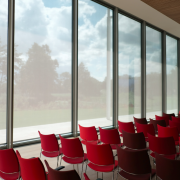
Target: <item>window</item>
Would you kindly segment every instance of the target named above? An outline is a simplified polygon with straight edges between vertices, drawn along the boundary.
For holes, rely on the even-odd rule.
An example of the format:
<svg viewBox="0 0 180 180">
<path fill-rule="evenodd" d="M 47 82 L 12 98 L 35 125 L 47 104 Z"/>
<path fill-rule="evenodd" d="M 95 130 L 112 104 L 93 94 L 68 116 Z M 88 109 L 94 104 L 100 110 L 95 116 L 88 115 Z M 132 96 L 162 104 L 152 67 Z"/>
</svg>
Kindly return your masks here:
<svg viewBox="0 0 180 180">
<path fill-rule="evenodd" d="M 162 115 L 162 54 L 161 47 L 162 49 L 161 42 L 161 32 L 160 32 L 149 27 L 146 27 L 146 117 L 149 118 L 154 118 L 156 114 L 157 115 Z"/>
<path fill-rule="evenodd" d="M 133 116 L 138 117 L 142 116 L 141 115 L 141 23 L 138 22 L 123 15 L 119 14 L 119 25 L 118 23 L 119 29 L 119 61 L 118 65 L 119 69 L 119 80 L 118 78 L 119 84 L 119 111 L 118 113 L 120 122 L 121 121 L 131 121 L 133 120 Z"/>
<path fill-rule="evenodd" d="M 8 12 L 8 1 L 0 0 L 0 39 L 0 144 L 6 143 L 6 104 L 7 86 L 7 30 Z"/>
<path fill-rule="evenodd" d="M 113 11 L 110 9 L 89 0 L 79 0 L 78 3 L 79 7 L 78 22 L 78 124 L 81 124 L 83 126 L 108 126 L 112 125 L 112 31 Z"/>
<path fill-rule="evenodd" d="M 71 132 L 71 65 L 72 25 L 72 2 L 69 0 L 58 1 L 54 0 L 49 1 L 43 0 L 34 0 L 28 1 L 16 0 L 15 5 L 15 58 L 14 81 L 14 141 L 39 137 L 38 130 L 45 134 L 52 133 L 66 133 Z"/>
<path fill-rule="evenodd" d="M 178 56 L 177 49 L 177 40 L 169 36 L 166 36 L 166 65 L 167 83 L 167 113 L 175 113 L 175 115 L 178 111 L 178 74 L 177 61 L 178 63 L 177 56 Z"/>
</svg>

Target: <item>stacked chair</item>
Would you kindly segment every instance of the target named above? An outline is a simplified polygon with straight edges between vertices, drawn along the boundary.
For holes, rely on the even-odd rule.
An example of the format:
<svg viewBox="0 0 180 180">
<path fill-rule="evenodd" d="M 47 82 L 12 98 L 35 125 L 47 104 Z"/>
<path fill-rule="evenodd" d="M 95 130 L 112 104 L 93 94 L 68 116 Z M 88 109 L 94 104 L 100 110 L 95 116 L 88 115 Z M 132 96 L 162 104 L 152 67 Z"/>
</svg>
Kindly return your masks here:
<svg viewBox="0 0 180 180">
<path fill-rule="evenodd" d="M 119 146 L 123 145 L 121 142 L 121 141 L 118 130 L 116 129 L 109 129 L 111 130 L 107 129 L 103 129 L 99 127 L 100 137 L 101 144 L 102 143 L 106 144 L 110 144 L 110 145 L 112 149 L 112 150 L 116 150 L 117 149 L 117 145 Z"/>
<path fill-rule="evenodd" d="M 97 132 L 95 126 L 88 127 L 84 127 L 80 125 L 79 124 L 80 135 L 81 143 L 85 145 L 86 145 L 86 141 L 91 142 L 93 142 L 97 144 L 101 142 L 100 141 L 98 138 Z"/>
<path fill-rule="evenodd" d="M 127 132 L 134 133 L 135 133 L 134 125 L 133 122 L 122 122 L 118 120 L 118 126 L 121 138 L 123 136 L 122 131 L 123 130 Z"/>
<path fill-rule="evenodd" d="M 20 178 L 21 177 L 20 172 L 18 159 L 14 150 L 13 149 L 9 149 L 1 150 L 0 148 L 0 178 L 7 180 L 16 180 Z"/>
<path fill-rule="evenodd" d="M 77 164 L 77 166 L 78 168 L 78 164 L 82 164 L 82 168 L 81 179 L 82 177 L 83 169 L 83 165 L 87 160 L 87 155 L 88 154 L 84 153 L 81 142 L 80 142 L 79 138 L 68 139 L 64 138 L 63 137 L 59 135 L 61 141 L 62 147 L 63 155 L 62 159 L 67 163 L 72 164 Z"/>
<path fill-rule="evenodd" d="M 44 135 L 39 132 L 41 131 L 38 131 L 41 141 L 41 148 L 40 157 L 41 159 L 41 154 L 45 156 L 45 157 L 54 158 L 52 157 L 57 157 L 57 168 L 58 166 L 59 156 L 62 156 L 62 148 L 58 147 L 61 145 L 59 145 L 56 137 L 55 134 Z"/>
</svg>

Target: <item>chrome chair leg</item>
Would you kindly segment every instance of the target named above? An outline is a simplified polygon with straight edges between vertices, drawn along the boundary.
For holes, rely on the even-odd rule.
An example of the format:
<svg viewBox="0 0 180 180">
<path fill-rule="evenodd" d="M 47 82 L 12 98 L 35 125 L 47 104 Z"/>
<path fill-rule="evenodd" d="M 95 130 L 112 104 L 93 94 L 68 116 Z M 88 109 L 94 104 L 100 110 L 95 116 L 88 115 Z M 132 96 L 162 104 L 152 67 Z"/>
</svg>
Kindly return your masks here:
<svg viewBox="0 0 180 180">
<path fill-rule="evenodd" d="M 61 154 L 60 166 L 61 166 L 62 160 L 62 156 Z"/>
<path fill-rule="evenodd" d="M 82 180 L 83 174 L 83 169 L 84 163 L 83 161 L 82 166 L 81 178 Z"/>
<path fill-rule="evenodd" d="M 87 164 L 86 162 L 86 165 L 85 174 L 87 170 Z"/>
<path fill-rule="evenodd" d="M 57 156 L 57 168 L 58 166 L 59 156 Z"/>
<path fill-rule="evenodd" d="M 77 171 L 79 175 L 79 170 L 78 165 L 77 163 Z"/>
<path fill-rule="evenodd" d="M 114 180 L 114 172 L 113 170 L 113 175 L 112 180 Z"/>
</svg>

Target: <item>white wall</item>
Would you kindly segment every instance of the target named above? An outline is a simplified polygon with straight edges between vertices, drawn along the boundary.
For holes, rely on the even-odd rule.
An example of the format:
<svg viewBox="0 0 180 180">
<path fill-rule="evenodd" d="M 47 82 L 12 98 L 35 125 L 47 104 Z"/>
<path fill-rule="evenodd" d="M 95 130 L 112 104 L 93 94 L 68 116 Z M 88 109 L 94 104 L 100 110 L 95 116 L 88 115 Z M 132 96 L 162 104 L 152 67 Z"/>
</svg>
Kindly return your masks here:
<svg viewBox="0 0 180 180">
<path fill-rule="evenodd" d="M 154 25 L 155 26 L 160 28 L 180 38 L 180 24 L 169 18 L 163 14 L 151 7 L 146 4 L 140 0 L 103 0 L 127 12 L 131 13 L 131 14 L 140 18 Z"/>
</svg>

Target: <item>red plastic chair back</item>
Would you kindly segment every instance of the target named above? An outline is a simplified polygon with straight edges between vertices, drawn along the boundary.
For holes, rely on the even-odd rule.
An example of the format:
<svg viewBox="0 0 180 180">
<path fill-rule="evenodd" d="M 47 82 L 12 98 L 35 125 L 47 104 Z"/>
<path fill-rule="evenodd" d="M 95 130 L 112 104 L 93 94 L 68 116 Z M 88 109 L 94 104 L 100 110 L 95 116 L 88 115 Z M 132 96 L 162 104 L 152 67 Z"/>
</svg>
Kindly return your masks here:
<svg viewBox="0 0 180 180">
<path fill-rule="evenodd" d="M 172 127 L 177 127 L 178 129 L 179 134 L 180 132 L 180 123 L 179 122 L 175 122 L 170 120 L 169 122 L 169 126 Z"/>
<path fill-rule="evenodd" d="M 179 135 L 177 127 L 164 127 L 157 125 L 158 127 L 158 136 L 161 137 L 173 137 L 175 141 L 179 141 Z"/>
<path fill-rule="evenodd" d="M 150 124 L 153 124 L 154 128 L 156 132 L 158 131 L 157 126 L 158 123 L 160 126 L 166 127 L 166 121 L 164 120 L 156 120 L 150 119 Z"/>
<path fill-rule="evenodd" d="M 147 119 L 145 118 L 138 118 L 132 117 L 134 118 L 134 122 L 136 126 L 136 123 L 143 124 L 147 124 Z"/>
<path fill-rule="evenodd" d="M 123 149 L 119 147 L 117 148 L 118 160 L 118 164 L 121 169 L 126 172 L 132 174 L 137 174 L 135 175 L 144 174 L 151 174 L 151 167 L 149 157 L 147 151 L 147 150 L 132 151 L 132 150 L 127 149 Z"/>
<path fill-rule="evenodd" d="M 122 133 L 122 129 L 123 130 L 130 133 L 135 133 L 134 125 L 133 122 L 122 122 L 118 120 L 119 132 Z"/>
<path fill-rule="evenodd" d="M 143 132 L 137 133 L 129 133 L 125 131 L 122 130 L 123 136 L 123 145 L 130 149 L 135 149 L 133 150 L 141 149 L 145 149 L 146 147 L 146 143 L 145 138 Z"/>
<path fill-rule="evenodd" d="M 108 144 L 104 144 L 98 145 L 86 142 L 87 153 L 87 157 L 90 162 L 97 165 L 104 166 L 109 165 L 113 165 L 114 163 L 114 159 L 112 150 L 110 145 Z"/>
<path fill-rule="evenodd" d="M 80 178 L 78 174 L 75 170 L 65 171 L 59 171 L 52 169 L 49 165 L 45 159 L 45 163 L 48 170 L 48 180 L 80 180 Z"/>
<path fill-rule="evenodd" d="M 148 133 L 155 136 L 155 130 L 153 124 L 140 124 L 138 123 L 136 124 L 137 130 L 138 133 L 143 132 L 145 137 L 147 138 L 148 137 L 147 133 Z"/>
<path fill-rule="evenodd" d="M 178 180 L 180 179 L 180 175 L 179 171 L 180 167 L 180 161 L 176 160 L 174 160 L 168 159 L 156 153 L 155 155 L 156 159 L 156 172 L 157 176 L 164 180 Z"/>
<path fill-rule="evenodd" d="M 38 130 L 40 136 L 41 142 L 41 146 L 44 151 L 50 152 L 59 151 L 59 147 L 57 139 L 55 135 L 53 134 L 45 135 L 41 134 Z"/>
<path fill-rule="evenodd" d="M 172 121 L 175 122 L 179 122 L 180 124 L 180 117 L 173 117 L 172 115 Z"/>
<path fill-rule="evenodd" d="M 166 155 L 171 155 L 176 154 L 176 149 L 175 142 L 173 137 L 157 137 L 153 136 L 150 134 L 148 134 L 149 146 L 149 148 L 150 150 L 159 154 Z"/>
<path fill-rule="evenodd" d="M 98 139 L 97 131 L 96 130 L 95 126 L 89 127 L 84 127 L 80 125 L 79 126 L 80 134 L 80 138 L 87 141 L 97 141 Z"/>
<path fill-rule="evenodd" d="M 155 119 L 158 120 L 165 120 L 166 122 L 166 126 L 169 126 L 169 119 L 170 121 L 169 116 L 159 116 L 155 115 Z"/>
<path fill-rule="evenodd" d="M 1 150 L 0 148 L 0 171 L 6 173 L 12 173 L 19 172 L 19 164 L 18 159 L 14 150 L 13 149 L 9 149 Z"/>
<path fill-rule="evenodd" d="M 119 144 L 121 143 L 119 133 L 117 129 L 109 129 L 111 130 L 107 129 L 103 129 L 99 127 L 100 134 L 100 138 L 101 142 L 108 144 Z"/>
<path fill-rule="evenodd" d="M 60 135 L 59 136 L 61 141 L 62 149 L 63 154 L 67 157 L 72 158 L 84 157 L 84 153 L 81 142 L 80 142 L 79 138 L 68 139 L 64 138 Z"/>
<path fill-rule="evenodd" d="M 40 159 L 39 158 L 25 159 L 21 157 L 18 151 L 16 151 L 17 156 L 20 164 L 21 174 L 22 179 L 25 180 L 47 180 L 46 173 L 43 165 Z"/>
<path fill-rule="evenodd" d="M 169 120 L 172 120 L 172 117 L 175 117 L 175 114 L 173 113 L 168 114 L 164 113 L 163 114 L 163 118 L 165 116 L 169 117 Z"/>
</svg>

